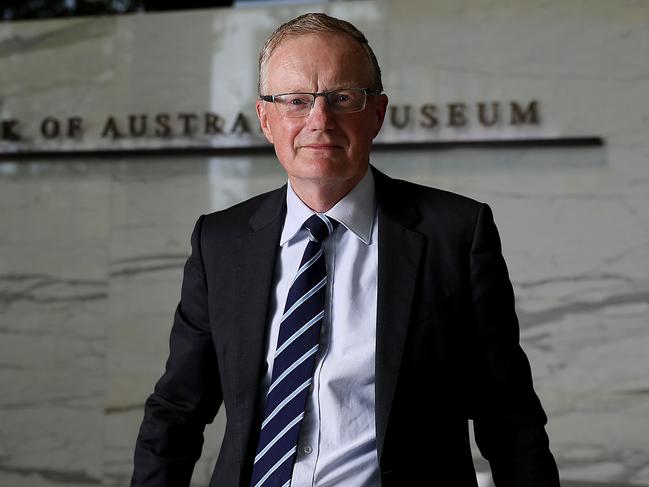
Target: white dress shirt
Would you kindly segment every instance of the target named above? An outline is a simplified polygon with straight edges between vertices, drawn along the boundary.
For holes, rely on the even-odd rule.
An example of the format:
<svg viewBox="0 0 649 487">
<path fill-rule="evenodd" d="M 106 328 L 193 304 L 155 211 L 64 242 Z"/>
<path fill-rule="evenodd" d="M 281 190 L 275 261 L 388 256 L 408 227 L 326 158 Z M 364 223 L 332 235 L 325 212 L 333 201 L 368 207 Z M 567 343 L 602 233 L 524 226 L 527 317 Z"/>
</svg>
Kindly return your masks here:
<svg viewBox="0 0 649 487">
<path fill-rule="evenodd" d="M 373 173 L 368 169 L 366 175 L 350 192 L 325 214 L 340 223 L 332 235 L 324 241 L 324 248 L 328 277 L 324 317 L 315 362 L 313 383 L 309 391 L 291 483 L 291 487 L 330 487 L 334 486 L 375 487 L 380 485 L 375 426 L 375 351 L 378 251 L 376 206 Z M 308 241 L 308 232 L 301 226 L 314 212 L 299 199 L 289 183 L 287 190 L 287 213 L 281 237 L 275 276 L 275 290 L 271 304 L 271 326 L 266 347 L 266 372 L 263 384 L 264 399 L 270 382 L 280 322 L 290 285 L 297 270 Z"/>
</svg>

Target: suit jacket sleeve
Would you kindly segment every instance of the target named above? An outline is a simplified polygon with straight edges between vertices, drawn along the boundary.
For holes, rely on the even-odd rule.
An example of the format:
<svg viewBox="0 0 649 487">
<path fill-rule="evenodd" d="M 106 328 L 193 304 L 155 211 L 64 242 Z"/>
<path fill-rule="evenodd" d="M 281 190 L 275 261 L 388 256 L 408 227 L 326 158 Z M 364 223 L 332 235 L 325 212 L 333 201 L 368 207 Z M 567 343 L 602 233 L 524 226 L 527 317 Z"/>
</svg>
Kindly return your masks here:
<svg viewBox="0 0 649 487">
<path fill-rule="evenodd" d="M 132 486 L 163 486 L 176 487 L 189 486 L 194 466 L 202 451 L 204 425 L 212 422 L 220 406 L 222 399 L 218 368 L 209 324 L 206 281 L 203 263 L 201 237 L 203 216 L 197 222 L 191 238 L 192 252 L 185 265 L 181 299 L 176 310 L 170 338 L 170 350 L 165 372 L 156 385 L 154 391 L 146 401 L 144 417 L 136 443 Z"/>
<path fill-rule="evenodd" d="M 519 344 L 519 326 L 515 311 L 513 290 L 502 254 L 500 240 L 490 208 L 482 204 L 476 223 L 470 256 L 471 297 L 476 337 L 476 382 L 474 386 L 476 408 L 473 413 L 476 442 L 485 458 L 489 461 L 495 484 L 499 487 L 554 487 L 559 485 L 557 468 L 549 447 L 549 441 L 544 429 L 547 419 L 539 400 L 534 391 L 529 363 Z"/>
</svg>

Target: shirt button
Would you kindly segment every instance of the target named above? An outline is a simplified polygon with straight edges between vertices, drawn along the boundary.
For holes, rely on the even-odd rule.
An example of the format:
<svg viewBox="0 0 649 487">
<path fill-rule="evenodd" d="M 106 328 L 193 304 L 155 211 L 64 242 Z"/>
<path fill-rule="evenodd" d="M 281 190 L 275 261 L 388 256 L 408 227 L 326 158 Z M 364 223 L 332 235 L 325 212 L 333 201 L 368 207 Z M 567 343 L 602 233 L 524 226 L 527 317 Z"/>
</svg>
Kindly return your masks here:
<svg viewBox="0 0 649 487">
<path fill-rule="evenodd" d="M 308 454 L 312 453 L 313 450 L 311 446 L 307 445 L 308 446 L 304 446 L 302 450 L 304 452 L 302 453 Z"/>
</svg>

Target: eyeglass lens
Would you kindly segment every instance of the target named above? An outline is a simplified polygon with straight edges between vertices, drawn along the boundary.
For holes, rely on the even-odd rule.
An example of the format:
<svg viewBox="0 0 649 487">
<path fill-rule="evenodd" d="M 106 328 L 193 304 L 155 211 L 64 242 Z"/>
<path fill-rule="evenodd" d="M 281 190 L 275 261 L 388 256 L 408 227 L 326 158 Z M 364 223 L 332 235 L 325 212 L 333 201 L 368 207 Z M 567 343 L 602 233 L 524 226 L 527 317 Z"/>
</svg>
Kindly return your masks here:
<svg viewBox="0 0 649 487">
<path fill-rule="evenodd" d="M 335 112 L 342 113 L 350 113 L 360 111 L 364 109 L 366 101 L 366 94 L 364 89 L 342 89 L 326 93 L 319 96 L 324 96 L 329 109 Z M 274 99 L 276 107 L 284 116 L 293 117 L 299 117 L 308 115 L 315 101 L 315 95 L 311 93 L 291 93 L 289 94 L 276 95 Z"/>
</svg>

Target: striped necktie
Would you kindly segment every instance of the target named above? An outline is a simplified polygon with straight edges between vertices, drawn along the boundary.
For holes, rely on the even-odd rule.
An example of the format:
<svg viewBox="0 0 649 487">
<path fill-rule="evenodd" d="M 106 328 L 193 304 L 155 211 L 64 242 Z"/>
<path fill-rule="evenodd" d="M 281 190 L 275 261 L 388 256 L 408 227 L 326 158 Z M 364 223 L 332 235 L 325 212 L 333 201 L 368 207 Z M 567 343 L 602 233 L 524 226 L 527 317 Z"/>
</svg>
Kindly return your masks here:
<svg viewBox="0 0 649 487">
<path fill-rule="evenodd" d="M 322 244 L 325 238 L 332 233 L 337 222 L 322 214 L 314 214 L 303 225 L 309 232 L 309 240 L 297 273 L 290 287 L 280 325 L 276 351 L 274 356 L 271 382 L 266 399 L 266 407 L 253 467 L 251 487 L 289 487 L 296 455 L 300 426 L 303 418 L 308 391 L 312 381 L 315 358 L 324 311 L 327 276 Z"/>
</svg>

